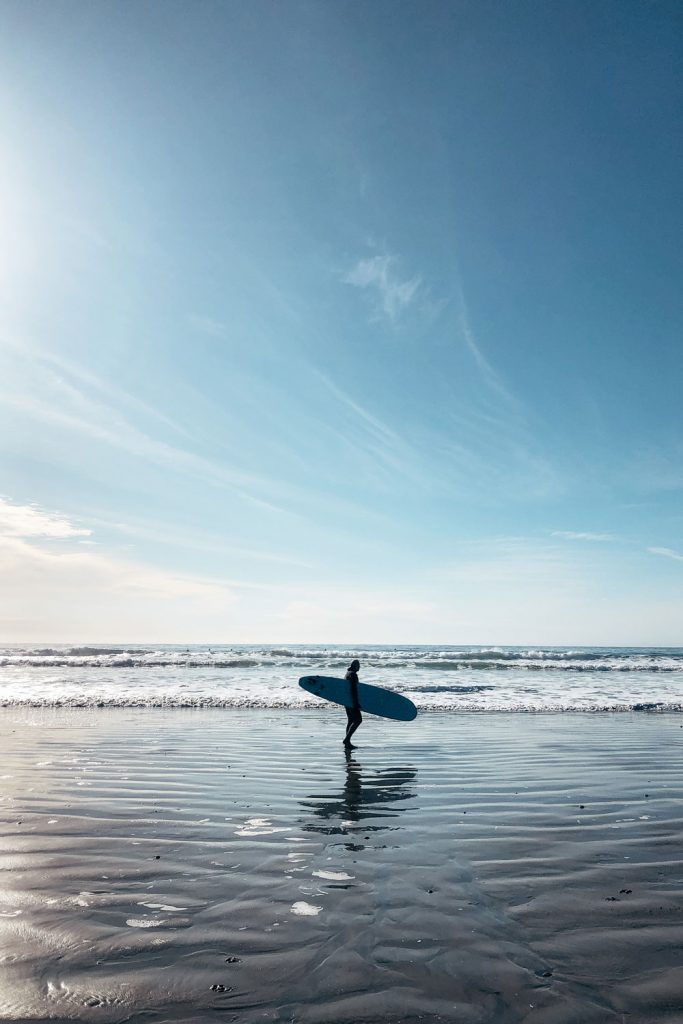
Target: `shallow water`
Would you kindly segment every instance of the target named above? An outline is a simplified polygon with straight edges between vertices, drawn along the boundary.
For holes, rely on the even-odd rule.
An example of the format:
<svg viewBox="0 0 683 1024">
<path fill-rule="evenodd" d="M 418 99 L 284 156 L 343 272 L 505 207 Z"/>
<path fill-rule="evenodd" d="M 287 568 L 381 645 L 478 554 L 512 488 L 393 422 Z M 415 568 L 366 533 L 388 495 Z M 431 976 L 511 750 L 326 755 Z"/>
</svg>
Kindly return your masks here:
<svg viewBox="0 0 683 1024">
<path fill-rule="evenodd" d="M 611 1021 L 672 1022 L 683 1006 L 680 948 L 683 938 L 681 729 L 678 716 L 425 716 L 407 725 L 368 720 L 360 732 L 361 746 L 346 757 L 340 744 L 343 715 L 236 710 L 18 710 L 5 711 L 0 824 L 0 1021 L 200 1021 L 345 1022 L 449 1021 L 562 1024 Z"/>
<path fill-rule="evenodd" d="M 298 677 L 311 674 L 342 675 L 353 657 L 361 658 L 361 680 L 401 690 L 422 710 L 463 711 L 581 711 L 683 710 L 683 649 L 455 647 L 303 647 L 246 646 L 62 647 L 7 647 L 0 649 L 0 705 L 22 704 L 63 706 L 314 707 L 317 702 L 298 687 Z"/>
</svg>

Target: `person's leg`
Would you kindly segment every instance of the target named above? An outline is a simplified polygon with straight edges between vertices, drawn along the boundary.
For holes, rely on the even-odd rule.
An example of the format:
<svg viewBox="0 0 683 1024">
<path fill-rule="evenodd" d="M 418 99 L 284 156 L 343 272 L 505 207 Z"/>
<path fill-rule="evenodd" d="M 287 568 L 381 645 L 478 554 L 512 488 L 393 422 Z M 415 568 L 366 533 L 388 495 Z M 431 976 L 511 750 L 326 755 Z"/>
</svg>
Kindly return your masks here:
<svg viewBox="0 0 683 1024">
<path fill-rule="evenodd" d="M 347 719 L 347 725 L 345 734 L 343 742 L 345 745 L 349 745 L 349 733 L 351 729 L 354 719 L 354 708 L 345 708 Z"/>
<path fill-rule="evenodd" d="M 344 741 L 344 745 L 350 745 L 351 738 L 354 733 L 362 722 L 362 716 L 359 709 L 347 709 L 348 721 L 348 725 Z"/>
</svg>

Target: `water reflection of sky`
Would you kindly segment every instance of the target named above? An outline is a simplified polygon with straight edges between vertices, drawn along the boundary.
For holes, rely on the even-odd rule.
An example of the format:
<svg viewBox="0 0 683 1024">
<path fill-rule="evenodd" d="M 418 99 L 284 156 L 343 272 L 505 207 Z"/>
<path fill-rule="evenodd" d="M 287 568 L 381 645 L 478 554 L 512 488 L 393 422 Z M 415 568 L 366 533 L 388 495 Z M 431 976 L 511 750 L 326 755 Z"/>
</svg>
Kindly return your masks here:
<svg viewBox="0 0 683 1024">
<path fill-rule="evenodd" d="M 417 769 L 412 766 L 404 765 L 381 768 L 365 768 L 352 752 L 346 751 L 345 775 L 341 791 L 313 794 L 299 802 L 307 813 L 302 825 L 302 830 L 327 835 L 347 835 L 353 839 L 356 831 L 361 830 L 365 833 L 387 831 L 396 827 L 393 822 L 406 808 L 404 803 L 415 796 L 415 790 L 411 785 L 417 777 Z M 348 849 L 362 849 L 364 845 L 357 843 L 348 843 Z"/>
</svg>

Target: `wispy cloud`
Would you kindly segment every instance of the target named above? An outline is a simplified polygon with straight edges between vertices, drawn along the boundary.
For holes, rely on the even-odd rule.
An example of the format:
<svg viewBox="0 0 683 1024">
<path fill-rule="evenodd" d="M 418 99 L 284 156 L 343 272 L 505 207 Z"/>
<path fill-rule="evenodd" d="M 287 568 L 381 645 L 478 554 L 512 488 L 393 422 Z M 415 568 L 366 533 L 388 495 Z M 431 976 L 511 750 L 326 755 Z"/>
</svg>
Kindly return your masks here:
<svg viewBox="0 0 683 1024">
<path fill-rule="evenodd" d="M 120 388 L 72 360 L 36 344 L 24 342 L 3 332 L 0 340 L 6 348 L 23 358 L 31 361 L 33 367 L 42 366 L 47 374 L 51 374 L 53 385 L 62 383 L 65 379 L 84 387 L 91 393 L 109 401 L 149 420 L 187 438 L 189 433 L 177 421 L 135 396 Z"/>
<path fill-rule="evenodd" d="M 97 525 L 129 537 L 150 541 L 176 549 L 194 550 L 234 556 L 241 559 L 312 569 L 317 568 L 316 563 L 262 548 L 257 549 L 226 543 L 224 536 L 217 536 L 202 530 L 200 534 L 175 529 L 162 522 L 134 523 L 113 522 L 106 520 L 95 520 Z"/>
<path fill-rule="evenodd" d="M 683 554 L 681 554 L 672 549 L 664 547 L 648 547 L 647 551 L 652 554 L 683 562 Z"/>
<path fill-rule="evenodd" d="M 122 557 L 120 552 L 106 552 L 86 539 L 92 532 L 67 516 L 44 509 L 35 504 L 17 504 L 2 498 L 0 502 L 0 577 L 3 581 L 3 600 L 0 604 L 0 631 L 13 639 L 88 638 L 139 639 L 165 635 L 169 621 L 175 621 L 175 631 L 187 624 L 188 634 L 225 628 L 246 587 L 236 582 L 181 572 Z"/>
<path fill-rule="evenodd" d="M 61 389 L 64 396 L 71 399 L 70 405 L 59 407 L 34 396 L 16 394 L 2 396 L 5 404 L 39 421 L 61 426 L 107 444 L 145 461 L 213 483 L 229 487 L 243 499 L 264 508 L 280 511 L 275 505 L 248 492 L 245 488 L 250 485 L 268 482 L 153 437 L 134 426 L 120 414 L 102 403 L 95 402 L 77 389 L 62 382 Z"/>
<path fill-rule="evenodd" d="M 542 442 L 543 427 L 509 386 L 485 353 L 473 326 L 460 275 L 456 269 L 453 299 L 456 321 L 453 326 L 456 346 L 470 355 L 479 379 L 465 391 L 458 380 L 454 393 L 456 400 L 449 415 L 450 433 L 437 444 L 449 455 L 470 491 L 479 490 L 500 493 L 502 487 L 513 496 L 544 498 L 561 494 L 566 486 L 565 480 L 545 454 Z"/>
<path fill-rule="evenodd" d="M 3 500 L 5 529 L 0 530 L 0 571 L 5 599 L 0 605 L 0 640 L 48 642 L 56 637 L 65 642 L 148 642 L 172 637 L 183 642 L 222 640 L 263 642 L 264 637 L 275 642 L 325 642 L 331 631 L 342 628 L 351 639 L 367 629 L 366 639 L 393 639 L 397 621 L 404 632 L 419 622 L 430 623 L 434 610 L 433 602 L 409 592 L 398 593 L 392 588 L 359 588 L 357 584 L 321 584 L 312 601 L 310 586 L 285 584 L 278 569 L 274 580 L 262 583 L 179 572 L 170 567 L 160 568 L 117 551 L 81 546 L 81 529 L 68 519 L 33 505 L 14 505 Z"/>
<path fill-rule="evenodd" d="M 17 386 L 0 389 L 0 404 L 50 428 L 60 428 L 81 436 L 86 445 L 103 444 L 130 456 L 135 460 L 173 472 L 182 477 L 224 488 L 246 503 L 270 512 L 300 519 L 310 518 L 310 508 L 316 490 L 288 479 L 284 471 L 281 475 L 253 472 L 249 466 L 242 467 L 239 453 L 221 458 L 201 453 L 201 444 L 162 413 L 121 389 L 102 380 L 81 366 L 32 344 L 21 346 L 18 340 L 2 335 L 5 351 L 13 355 L 19 369 L 16 375 Z M 171 436 L 168 430 L 185 435 L 181 438 Z"/>
<path fill-rule="evenodd" d="M 24 505 L 15 504 L 0 496 L 0 536 L 17 538 L 36 537 L 63 539 L 89 536 L 92 530 L 75 525 L 59 513 L 42 510 L 36 504 Z"/>
<path fill-rule="evenodd" d="M 577 563 L 568 559 L 565 549 L 560 545 L 535 538 L 503 537 L 486 538 L 462 544 L 460 556 L 457 560 L 445 563 L 436 576 L 471 586 L 506 586 L 520 590 L 531 587 L 551 590 L 574 584 L 580 575 Z"/>
<path fill-rule="evenodd" d="M 320 425 L 323 429 L 332 430 L 345 445 L 352 446 L 361 457 L 366 457 L 371 467 L 375 484 L 378 479 L 378 473 L 383 473 L 394 487 L 397 479 L 425 482 L 425 463 L 419 452 L 401 436 L 398 431 L 356 401 L 327 375 L 316 369 L 314 373 L 315 377 L 342 407 L 343 417 L 327 417 Z M 332 422 L 344 423 L 343 430 L 331 426 Z"/>
<path fill-rule="evenodd" d="M 337 385 L 327 376 L 320 371 L 316 371 L 317 376 L 338 400 L 355 413 L 372 433 L 383 440 L 395 444 L 400 443 L 401 439 L 397 433 L 378 418 L 370 413 Z"/>
<path fill-rule="evenodd" d="M 414 302 L 422 287 L 422 282 L 419 276 L 403 279 L 397 271 L 397 258 L 390 255 L 384 254 L 361 259 L 355 265 L 343 278 L 345 283 L 371 292 L 374 296 L 376 304 L 376 313 L 394 322 Z"/>
<path fill-rule="evenodd" d="M 154 435 L 160 428 L 170 428 L 183 434 L 187 433 L 163 414 L 70 361 L 47 352 L 36 346 L 27 345 L 24 350 L 15 340 L 3 337 L 7 347 L 29 363 L 30 386 L 4 389 L 0 395 L 0 403 L 44 424 L 61 427 L 79 434 L 89 441 L 101 442 L 146 462 L 217 485 L 229 488 L 244 501 L 275 512 L 284 511 L 264 497 L 277 486 L 275 481 L 204 456 L 178 443 L 170 443 Z M 152 422 L 143 429 L 132 422 L 133 414 Z"/>
<path fill-rule="evenodd" d="M 498 373 L 484 354 L 474 332 L 471 322 L 469 311 L 461 281 L 458 279 L 456 286 L 458 307 L 458 314 L 462 336 L 486 384 L 509 404 L 519 410 L 522 405 L 507 387 Z"/>
<path fill-rule="evenodd" d="M 77 548 L 66 540 L 64 549 L 47 548 L 34 538 L 30 542 L 24 538 L 0 535 L 0 574 L 6 596 L 0 616 L 0 630 L 15 640 L 49 640 L 57 637 L 64 640 L 141 640 L 168 635 L 170 621 L 175 631 L 186 629 L 184 639 L 198 633 L 205 637 L 222 626 L 224 631 L 239 600 L 234 588 L 220 581 L 181 573 L 114 557 L 92 548 Z"/>
<path fill-rule="evenodd" d="M 613 535 L 606 533 L 580 532 L 570 531 L 552 531 L 551 535 L 563 539 L 573 541 L 604 542 L 608 542 L 615 541 L 617 538 Z"/>
</svg>

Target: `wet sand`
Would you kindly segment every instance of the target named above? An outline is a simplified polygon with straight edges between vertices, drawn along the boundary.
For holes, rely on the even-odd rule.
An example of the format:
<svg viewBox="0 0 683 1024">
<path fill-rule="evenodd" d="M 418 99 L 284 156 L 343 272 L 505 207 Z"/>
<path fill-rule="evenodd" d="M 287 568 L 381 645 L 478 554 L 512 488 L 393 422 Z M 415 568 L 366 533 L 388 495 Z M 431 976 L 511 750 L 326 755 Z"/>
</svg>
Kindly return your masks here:
<svg viewBox="0 0 683 1024">
<path fill-rule="evenodd" d="M 220 1021 L 337 1024 L 435 1022 L 561 1024 L 683 1022 L 683 813 L 682 718 L 675 715 L 423 715 L 408 726 L 367 719 L 350 759 L 343 754 L 343 712 L 199 710 L 3 710 L 0 821 L 0 1021 Z"/>
</svg>

